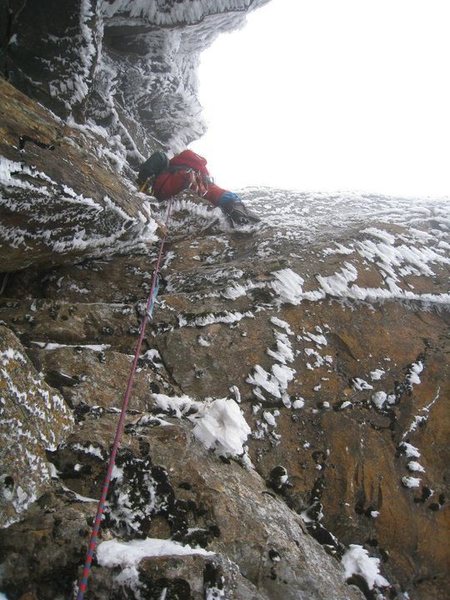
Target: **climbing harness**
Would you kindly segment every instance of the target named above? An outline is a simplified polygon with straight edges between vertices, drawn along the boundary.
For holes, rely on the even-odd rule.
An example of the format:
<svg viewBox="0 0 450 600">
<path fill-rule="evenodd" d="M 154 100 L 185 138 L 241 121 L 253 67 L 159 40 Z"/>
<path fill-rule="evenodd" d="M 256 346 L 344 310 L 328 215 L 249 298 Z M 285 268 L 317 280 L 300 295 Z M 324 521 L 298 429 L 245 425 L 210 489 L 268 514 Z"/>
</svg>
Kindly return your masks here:
<svg viewBox="0 0 450 600">
<path fill-rule="evenodd" d="M 145 312 L 140 325 L 140 333 L 138 339 L 125 393 L 123 399 L 122 407 L 108 464 L 107 472 L 104 480 L 100 499 L 98 503 L 96 516 L 91 534 L 82 575 L 79 581 L 79 587 L 76 599 L 83 600 L 87 588 L 87 584 L 94 553 L 98 542 L 98 536 L 112 474 L 115 464 L 116 457 L 119 447 L 124 428 L 127 409 L 131 395 L 132 388 L 148 320 L 152 318 L 155 303 L 159 288 L 159 276 L 164 247 L 167 236 L 167 231 L 165 231 L 161 240 L 155 267 L 153 274 L 151 288 L 147 301 Z M 172 207 L 172 199 L 170 199 L 166 213 L 165 222 L 166 228 L 170 218 Z"/>
</svg>

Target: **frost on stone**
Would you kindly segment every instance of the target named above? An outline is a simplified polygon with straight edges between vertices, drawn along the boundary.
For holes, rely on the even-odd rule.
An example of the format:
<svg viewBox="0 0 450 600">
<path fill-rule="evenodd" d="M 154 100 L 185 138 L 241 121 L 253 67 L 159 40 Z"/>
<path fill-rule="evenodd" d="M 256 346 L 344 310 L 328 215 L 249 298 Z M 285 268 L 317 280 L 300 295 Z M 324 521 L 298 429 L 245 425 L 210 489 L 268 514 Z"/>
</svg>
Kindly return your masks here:
<svg viewBox="0 0 450 600">
<path fill-rule="evenodd" d="M 147 361 L 148 362 L 154 366 L 155 368 L 159 369 L 163 368 L 163 364 L 161 356 L 159 352 L 156 348 L 152 348 L 148 350 L 141 356 L 141 360 Z"/>
<path fill-rule="evenodd" d="M 197 342 L 200 346 L 207 347 L 211 346 L 211 342 L 209 340 L 202 336 L 198 336 L 197 341 Z"/>
<path fill-rule="evenodd" d="M 373 381 L 377 381 L 381 379 L 385 373 L 385 370 L 381 369 L 376 369 L 370 372 L 371 380 Z"/>
<path fill-rule="evenodd" d="M 318 352 L 312 348 L 305 348 L 304 353 L 309 357 L 310 361 L 306 363 L 306 367 L 311 370 L 322 367 L 323 366 L 332 364 L 333 359 L 330 355 L 323 356 Z"/>
<path fill-rule="evenodd" d="M 289 382 L 293 380 L 295 374 L 295 370 L 283 364 L 274 364 L 271 369 L 272 373 L 268 373 L 264 368 L 259 365 L 254 366 L 253 373 L 248 376 L 246 381 L 255 387 L 253 392 L 256 397 L 264 401 L 266 401 L 263 391 L 273 397 L 283 401 L 287 406 L 290 402 L 287 392 Z"/>
<path fill-rule="evenodd" d="M 358 278 L 358 272 L 355 266 L 350 263 L 346 262 L 340 271 L 330 276 L 324 276 L 318 275 L 317 280 L 325 293 L 331 296 L 341 297 L 349 294 L 349 284 L 352 284 Z"/>
<path fill-rule="evenodd" d="M 294 359 L 294 354 L 293 350 L 292 345 L 287 334 L 275 332 L 276 342 L 276 349 L 272 350 L 270 347 L 267 351 L 267 354 L 281 363 L 292 362 Z"/>
<path fill-rule="evenodd" d="M 166 512 L 171 502 L 170 494 L 160 493 L 161 483 L 167 484 L 169 478 L 165 469 L 158 466 L 153 466 L 149 457 L 142 458 L 134 456 L 130 451 L 119 451 L 111 482 L 111 487 L 105 512 L 109 521 L 112 525 L 115 532 L 121 535 L 137 535 L 142 536 L 154 516 Z"/>
<path fill-rule="evenodd" d="M 227 592 L 224 588 L 220 588 L 215 586 L 216 587 L 210 587 L 206 588 L 205 593 L 205 600 L 222 600 L 220 599 L 226 600 L 227 596 Z"/>
<path fill-rule="evenodd" d="M 0 225 L 0 236 L 5 246 L 11 249 L 19 249 L 34 261 L 33 248 L 61 255 L 72 253 L 94 257 L 140 248 L 157 239 L 155 233 L 157 225 L 152 218 L 148 218 L 142 223 L 139 218 L 127 214 L 120 206 L 107 196 L 95 199 L 77 192 L 70 186 L 50 177 L 46 173 L 28 165 L 0 157 L 0 188 L 2 192 L 4 208 L 17 217 L 17 225 Z M 135 235 L 126 237 L 132 226 Z"/>
<path fill-rule="evenodd" d="M 410 461 L 407 466 L 409 471 L 416 472 L 425 472 L 425 470 L 423 466 L 419 463 L 416 461 Z"/>
<path fill-rule="evenodd" d="M 155 538 L 147 538 L 128 541 L 122 541 L 117 538 L 102 542 L 97 546 L 96 553 L 98 565 L 116 570 L 115 585 L 121 587 L 125 586 L 132 590 L 134 598 L 142 598 L 140 591 L 142 584 L 138 568 L 141 561 L 146 558 L 162 556 L 176 556 L 199 555 L 212 557 L 215 553 L 199 548 L 194 548 L 174 541 Z"/>
<path fill-rule="evenodd" d="M 2 450 L 2 483 L 8 482 L 7 491 L 0 500 L 0 521 L 3 526 L 16 521 L 22 512 L 40 495 L 51 476 L 51 470 L 46 458 L 46 450 L 54 450 L 69 432 L 73 421 L 72 416 L 62 397 L 46 384 L 41 374 L 38 374 L 26 356 L 17 339 L 9 330 L 0 326 L 0 435 Z"/>
<path fill-rule="evenodd" d="M 37 347 L 47 350 L 53 350 L 63 348 L 80 348 L 84 349 L 98 352 L 102 352 L 110 348 L 112 346 L 108 344 L 66 344 L 47 342 L 43 342 L 31 341 L 30 344 Z"/>
<path fill-rule="evenodd" d="M 107 122 L 109 137 L 118 136 L 128 158 L 142 160 L 142 144 L 146 146 L 147 152 L 151 151 L 154 143 L 162 144 L 173 152 L 179 152 L 195 139 L 200 138 L 206 128 L 198 95 L 198 82 L 197 71 L 201 52 L 206 49 L 221 32 L 238 28 L 245 22 L 247 11 L 255 8 L 260 1 L 246 0 L 196 0 L 172 2 L 159 2 L 147 0 L 115 0 L 98 4 L 97 27 L 119 26 L 124 22 L 131 25 L 130 29 L 138 29 L 139 34 L 129 33 L 120 52 L 110 52 L 106 45 L 99 47 L 93 82 L 87 77 L 80 82 L 83 91 L 87 84 L 93 87 L 97 96 L 89 105 L 89 116 L 96 121 Z M 85 31 L 81 29 L 78 41 L 82 46 L 78 62 L 81 73 L 88 60 L 90 47 Z M 131 62 L 127 44 L 132 41 L 138 49 Z"/>
<path fill-rule="evenodd" d="M 187 327 L 206 327 L 218 323 L 233 325 L 245 318 L 254 318 L 252 311 L 246 311 L 245 313 L 225 311 L 217 314 L 210 313 L 202 316 L 198 316 L 188 320 L 183 314 L 178 315 L 178 328 Z"/>
<path fill-rule="evenodd" d="M 410 476 L 405 476 L 403 477 L 402 478 L 402 483 L 405 487 L 410 488 L 419 488 L 421 483 L 421 479 L 419 478 L 414 477 Z"/>
<path fill-rule="evenodd" d="M 439 399 L 441 394 L 441 390 L 439 386 L 435 396 L 429 403 L 420 410 L 420 414 L 415 416 L 410 426 L 404 433 L 402 437 L 405 439 L 411 433 L 417 430 L 418 426 L 423 426 L 427 421 L 430 415 L 431 409 L 434 405 Z"/>
<path fill-rule="evenodd" d="M 411 444 L 406 442 L 402 442 L 400 445 L 400 448 L 405 454 L 408 458 L 419 458 L 421 455 L 419 451 L 416 447 Z"/>
<path fill-rule="evenodd" d="M 236 299 L 246 295 L 247 291 L 249 288 L 238 283 L 234 282 L 223 291 L 222 294 L 224 298 L 232 300 L 236 300 Z"/>
<path fill-rule="evenodd" d="M 76 452 L 91 456 L 96 457 L 102 461 L 106 461 L 107 457 L 100 448 L 96 447 L 92 444 L 87 444 L 83 445 L 78 443 L 73 443 L 75 444 L 71 444 L 71 449 Z"/>
<path fill-rule="evenodd" d="M 304 398 L 300 397 L 299 397 L 295 399 L 292 405 L 292 408 L 296 409 L 300 409 L 304 407 L 305 403 L 305 402 Z"/>
<path fill-rule="evenodd" d="M 370 591 L 376 587 L 387 587 L 391 584 L 379 573 L 380 558 L 370 557 L 366 549 L 359 545 L 355 544 L 351 544 L 345 553 L 342 558 L 342 564 L 344 568 L 346 580 L 355 575 L 359 575 L 365 580 Z"/>
<path fill-rule="evenodd" d="M 160 9 L 157 2 L 146 0 L 114 0 L 104 5 L 103 9 L 104 13 L 107 17 L 112 17 L 116 15 L 128 15 L 134 18 L 139 18 L 149 22 L 155 25 L 162 25 L 193 24 L 203 19 L 209 15 L 217 13 L 224 13 L 235 10 L 238 14 L 252 5 L 251 0 L 208 0 L 208 2 L 196 0 L 195 1 L 166 3 L 167 7 L 163 10 Z"/>
<path fill-rule="evenodd" d="M 273 427 L 277 426 L 276 425 L 276 420 L 274 414 L 269 412 L 270 411 L 264 411 L 263 413 L 263 417 L 266 422 Z"/>
<path fill-rule="evenodd" d="M 199 402 L 192 399 L 188 396 L 172 397 L 161 394 L 154 394 L 153 397 L 158 407 L 165 413 L 177 418 L 186 418 L 195 424 L 193 434 L 206 448 L 215 450 L 219 455 L 228 456 L 239 456 L 245 453 L 244 445 L 251 431 L 236 400 L 226 398 Z"/>
<path fill-rule="evenodd" d="M 369 227 L 362 232 L 368 237 L 358 241 L 342 254 L 352 255 L 352 261 L 348 260 L 332 275 L 318 275 L 317 279 L 322 293 L 335 297 L 364 301 L 380 301 L 392 299 L 401 300 L 419 300 L 427 304 L 449 304 L 450 294 L 415 293 L 412 286 L 405 287 L 402 280 L 409 275 L 433 277 L 435 273 L 432 267 L 450 264 L 450 259 L 440 252 L 439 242 L 435 248 L 430 247 L 434 239 L 425 232 L 419 232 L 411 227 L 410 234 L 406 240 L 410 243 L 405 243 L 405 236 L 398 236 L 375 227 Z M 371 269 L 379 272 L 384 283 L 377 288 L 360 286 L 356 283 L 360 274 L 358 269 L 362 258 L 364 266 L 369 264 Z M 405 206 L 406 222 L 411 216 L 410 206 Z M 325 256 L 334 252 L 332 248 L 327 248 L 324 252 Z M 429 212 L 430 208 L 424 207 L 417 212 Z M 395 202 L 393 198 L 388 204 L 393 208 Z M 339 254 L 337 246 L 334 253 Z M 435 212 L 441 213 L 438 207 Z"/>
<path fill-rule="evenodd" d="M 173 555 L 177 556 L 197 554 L 207 556 L 214 556 L 216 553 L 199 548 L 192 548 L 188 545 L 184 545 L 174 541 L 155 538 L 148 538 L 140 540 L 134 540 L 125 542 L 114 539 L 100 543 L 97 548 L 97 560 L 100 565 L 112 568 L 119 566 L 129 566 L 136 565 L 144 558 L 149 557 Z"/>
<path fill-rule="evenodd" d="M 153 398 L 158 408 L 159 408 L 165 413 L 169 415 L 180 419 L 201 412 L 203 407 L 203 404 L 190 398 L 188 395 L 178 396 L 168 396 L 164 394 L 153 394 Z"/>
<path fill-rule="evenodd" d="M 352 384 L 354 389 L 360 391 L 373 389 L 373 386 L 368 383 L 368 382 L 361 378 L 356 377 L 355 379 L 354 377 Z"/>
<path fill-rule="evenodd" d="M 395 404 L 396 398 L 395 394 L 388 394 L 383 391 L 378 391 L 372 395 L 371 399 L 374 405 L 380 410 L 384 409 Z"/>
<path fill-rule="evenodd" d="M 423 371 L 424 367 L 423 363 L 420 361 L 416 362 L 418 363 L 413 363 L 410 368 L 408 378 L 408 382 L 410 386 L 417 385 L 421 383 L 421 380 L 419 376 L 422 371 Z"/>
<path fill-rule="evenodd" d="M 273 273 L 275 278 L 272 283 L 272 287 L 278 297 L 280 304 L 289 303 L 287 304 L 299 305 L 303 298 L 303 289 L 304 279 L 291 269 L 284 269 Z"/>
<path fill-rule="evenodd" d="M 201 417 L 197 422 L 194 428 L 193 433 L 196 438 L 204 444 L 206 448 L 214 448 L 220 455 L 229 456 L 238 456 L 244 454 L 244 445 L 251 431 L 238 404 L 233 400 L 219 399 L 212 402 L 206 409 Z"/>
<path fill-rule="evenodd" d="M 285 321 L 277 317 L 270 317 L 270 322 L 280 328 L 285 330 L 288 335 L 294 335 L 294 333 L 291 328 L 289 324 Z"/>
<path fill-rule="evenodd" d="M 325 336 L 321 327 L 320 326 L 316 326 L 315 328 L 315 332 L 307 332 L 303 335 L 303 339 L 314 342 L 317 346 L 325 346 L 329 343 L 328 342 Z"/>
<path fill-rule="evenodd" d="M 348 401 L 343 401 L 341 405 L 339 407 L 340 410 L 344 410 L 353 406 L 352 402 Z"/>
</svg>

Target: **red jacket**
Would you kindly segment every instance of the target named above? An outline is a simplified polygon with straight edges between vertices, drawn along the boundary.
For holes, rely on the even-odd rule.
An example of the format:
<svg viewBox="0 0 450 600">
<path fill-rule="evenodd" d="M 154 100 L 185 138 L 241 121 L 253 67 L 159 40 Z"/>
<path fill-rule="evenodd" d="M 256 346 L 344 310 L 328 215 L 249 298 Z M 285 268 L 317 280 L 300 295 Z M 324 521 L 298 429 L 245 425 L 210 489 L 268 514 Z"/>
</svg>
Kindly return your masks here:
<svg viewBox="0 0 450 600">
<path fill-rule="evenodd" d="M 226 191 L 226 190 L 212 183 L 206 166 L 207 162 L 206 159 L 190 150 L 186 150 L 172 158 L 169 162 L 169 170 L 163 172 L 156 178 L 153 184 L 153 194 L 157 199 L 162 201 L 174 196 L 186 189 L 190 189 L 199 195 L 205 198 L 216 207 L 220 198 Z"/>
</svg>

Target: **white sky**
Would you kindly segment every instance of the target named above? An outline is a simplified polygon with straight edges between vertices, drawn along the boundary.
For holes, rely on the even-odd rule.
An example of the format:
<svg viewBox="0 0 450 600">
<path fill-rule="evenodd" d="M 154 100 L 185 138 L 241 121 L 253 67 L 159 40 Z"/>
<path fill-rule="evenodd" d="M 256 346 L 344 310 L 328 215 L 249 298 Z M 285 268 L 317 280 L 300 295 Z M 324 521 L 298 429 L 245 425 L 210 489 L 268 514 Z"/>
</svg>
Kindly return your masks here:
<svg viewBox="0 0 450 600">
<path fill-rule="evenodd" d="M 244 28 L 230 34 L 221 34 L 212 47 L 203 54 L 199 73 L 200 97 L 208 124 L 207 134 L 189 147 L 208 158 L 208 165 L 218 184 L 229 189 L 257 185 L 306 190 L 354 190 L 404 195 L 450 196 L 450 0 L 273 0 L 250 15 Z"/>
</svg>

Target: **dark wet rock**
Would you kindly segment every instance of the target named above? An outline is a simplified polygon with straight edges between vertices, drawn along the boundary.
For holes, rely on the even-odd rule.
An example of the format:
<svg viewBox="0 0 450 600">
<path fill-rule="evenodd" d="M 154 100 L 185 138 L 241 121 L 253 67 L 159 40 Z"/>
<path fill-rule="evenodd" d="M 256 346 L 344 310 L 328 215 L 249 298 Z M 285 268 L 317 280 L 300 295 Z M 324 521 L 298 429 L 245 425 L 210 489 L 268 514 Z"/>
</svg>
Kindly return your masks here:
<svg viewBox="0 0 450 600">
<path fill-rule="evenodd" d="M 185 556 L 173 556 L 168 555 L 152 558 L 144 558 L 139 565 L 139 578 L 141 582 L 140 588 L 147 598 L 159 599 L 163 593 L 168 598 L 192 598 L 192 600 L 201 600 L 207 597 L 213 600 L 225 597 L 232 599 L 244 598 L 248 600 L 264 600 L 269 597 L 260 591 L 243 577 L 235 564 L 222 558 L 218 555 L 208 556 L 197 555 Z M 115 581 L 111 570 L 102 569 L 95 567 L 93 571 L 93 583 L 90 589 L 90 596 L 96 600 L 100 600 L 110 598 L 113 591 L 121 587 Z M 122 592 L 134 593 L 131 585 L 123 585 Z"/>
<path fill-rule="evenodd" d="M 38 501 L 31 506 L 22 520 L 7 528 L 0 530 L 0 559 L 2 563 L 2 572 L 1 589 L 12 600 L 21 598 L 23 594 L 33 594 L 31 598 L 55 598 L 61 594 L 65 597 L 70 597 L 76 575 L 76 566 L 86 551 L 86 537 L 89 533 L 96 501 L 77 499 L 73 492 L 58 489 L 41 496 Z"/>
<path fill-rule="evenodd" d="M 111 351 L 80 346 L 57 348 L 53 350 L 34 350 L 30 353 L 39 364 L 46 374 L 46 381 L 61 392 L 68 404 L 74 409 L 100 407 L 104 409 L 121 407 L 123 398 L 123 382 L 128 380 L 131 369 L 133 356 Z M 162 363 L 157 361 L 157 356 L 149 350 L 149 354 L 142 356 L 134 384 L 135 398 L 131 409 L 139 411 L 147 411 L 152 405 L 152 394 L 158 392 L 169 394 L 174 393 L 174 387 L 167 382 Z"/>
</svg>

